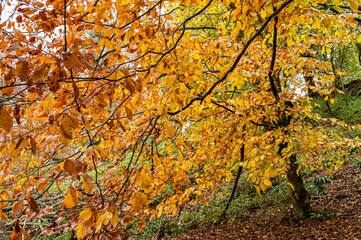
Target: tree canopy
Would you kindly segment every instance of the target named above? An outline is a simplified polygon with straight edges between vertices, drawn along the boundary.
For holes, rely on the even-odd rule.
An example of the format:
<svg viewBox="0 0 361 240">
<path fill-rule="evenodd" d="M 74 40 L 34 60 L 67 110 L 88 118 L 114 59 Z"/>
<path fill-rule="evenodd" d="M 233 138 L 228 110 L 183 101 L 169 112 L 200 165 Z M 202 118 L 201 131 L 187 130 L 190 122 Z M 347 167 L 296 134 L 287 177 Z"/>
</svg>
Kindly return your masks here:
<svg viewBox="0 0 361 240">
<path fill-rule="evenodd" d="M 309 96 L 299 93 L 308 91 L 332 103 L 335 77 L 331 54 L 334 45 L 355 46 L 361 39 L 358 35 L 361 9 L 356 0 L 274 0 L 270 1 L 192 0 L 173 1 L 129 0 L 59 0 L 37 1 L 33 0 L 13 1 L 1 1 L 0 76 L 1 88 L 0 103 L 0 218 L 8 219 L 1 209 L 12 206 L 12 240 L 31 237 L 22 227 L 22 221 L 46 215 L 51 209 L 38 207 L 38 202 L 53 192 L 64 193 L 64 201 L 58 210 L 59 218 L 49 229 L 49 233 L 71 228 L 79 238 L 91 239 L 128 237 L 127 226 L 137 221 L 141 232 L 148 220 L 178 213 L 184 204 L 206 202 L 219 191 L 219 186 L 234 180 L 237 169 L 245 171 L 259 193 L 272 186 L 272 179 L 279 176 L 288 180 L 297 216 L 304 219 L 311 210 L 299 172 L 306 169 L 323 168 L 333 171 L 343 163 L 343 150 L 357 143 L 358 139 L 348 139 L 334 131 L 328 131 L 312 123 L 323 120 L 312 112 Z M 332 119 L 333 124 L 347 125 L 343 122 Z M 344 74 L 340 69 L 337 74 Z"/>
</svg>

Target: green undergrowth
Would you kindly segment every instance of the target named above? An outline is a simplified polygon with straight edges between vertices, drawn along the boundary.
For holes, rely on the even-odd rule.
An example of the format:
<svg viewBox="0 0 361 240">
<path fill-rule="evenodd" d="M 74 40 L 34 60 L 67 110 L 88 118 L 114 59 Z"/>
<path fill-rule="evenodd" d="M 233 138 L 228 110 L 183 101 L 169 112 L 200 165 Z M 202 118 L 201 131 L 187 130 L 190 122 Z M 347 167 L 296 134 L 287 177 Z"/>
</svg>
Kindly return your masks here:
<svg viewBox="0 0 361 240">
<path fill-rule="evenodd" d="M 323 97 L 318 98 L 313 100 L 313 112 L 320 114 L 324 118 L 334 118 L 343 121 L 351 126 L 355 126 L 361 123 L 361 96 L 358 96 L 352 93 L 348 93 L 346 94 L 334 94 L 333 97 L 336 100 L 331 103 L 330 99 L 326 102 Z M 361 138 L 361 130 L 356 128 L 350 131 L 348 127 L 343 127 L 334 125 L 334 130 L 344 133 L 347 137 L 353 138 L 357 137 Z M 327 105 L 328 102 L 329 108 Z"/>
<path fill-rule="evenodd" d="M 275 180 L 275 186 L 267 190 L 260 196 L 252 185 L 247 181 L 245 176 L 241 176 L 235 195 L 226 213 L 225 217 L 222 215 L 232 192 L 233 183 L 223 189 L 225 190 L 212 199 L 210 199 L 208 205 L 201 202 L 194 206 L 188 206 L 184 207 L 180 214 L 172 218 L 163 217 L 163 218 L 152 221 L 151 220 L 141 234 L 135 231 L 133 233 L 132 239 L 150 239 L 155 237 L 160 234 L 166 235 L 169 237 L 174 237 L 181 233 L 193 228 L 205 226 L 212 224 L 222 223 L 235 224 L 241 222 L 246 219 L 250 218 L 252 213 L 257 212 L 263 212 L 268 211 L 271 206 L 283 210 L 289 205 L 288 188 L 288 184 L 283 181 L 283 183 L 279 183 Z M 159 231 L 162 225 L 162 232 Z"/>
<path fill-rule="evenodd" d="M 208 205 L 201 202 L 194 206 L 185 206 L 178 216 L 170 217 L 164 217 L 149 222 L 141 234 L 134 229 L 131 239 L 151 239 L 157 237 L 157 235 L 165 236 L 173 238 L 177 236 L 181 233 L 194 228 L 199 228 L 206 227 L 211 224 L 239 224 L 247 220 L 253 220 L 262 224 L 266 224 L 263 218 L 268 211 L 272 211 L 277 212 L 276 216 L 279 221 L 284 218 L 283 213 L 286 208 L 290 206 L 289 191 L 289 187 L 286 180 L 280 177 L 272 180 L 273 186 L 269 188 L 260 196 L 250 182 L 246 179 L 245 175 L 242 175 L 237 188 L 234 198 L 229 207 L 225 218 L 221 217 L 226 206 L 232 191 L 233 183 L 229 183 L 228 187 L 224 187 L 223 192 L 210 200 Z M 325 185 L 333 183 L 333 175 L 328 175 L 323 171 L 311 171 L 303 172 L 306 187 L 311 197 L 326 194 L 325 189 Z M 332 213 L 325 213 L 324 210 L 318 208 L 311 214 L 310 218 L 315 218 L 323 221 L 327 215 L 332 215 Z M 135 221 L 133 228 L 137 226 Z"/>
</svg>

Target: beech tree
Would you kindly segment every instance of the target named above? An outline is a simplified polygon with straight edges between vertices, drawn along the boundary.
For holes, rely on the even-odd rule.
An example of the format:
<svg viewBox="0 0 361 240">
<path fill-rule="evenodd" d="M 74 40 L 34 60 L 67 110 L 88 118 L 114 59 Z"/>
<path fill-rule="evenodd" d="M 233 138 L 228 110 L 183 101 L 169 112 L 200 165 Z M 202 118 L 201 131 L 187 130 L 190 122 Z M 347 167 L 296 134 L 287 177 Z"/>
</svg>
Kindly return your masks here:
<svg viewBox="0 0 361 240">
<path fill-rule="evenodd" d="M 23 228 L 24 220 L 40 218 L 52 209 L 39 207 L 39 203 L 56 191 L 63 194 L 63 202 L 57 211 L 59 218 L 46 230 L 47 234 L 75 229 L 77 238 L 91 239 L 128 237 L 127 226 L 138 220 L 140 232 L 149 220 L 178 213 L 184 204 L 206 203 L 217 194 L 221 185 L 235 179 L 231 170 L 244 170 L 259 194 L 272 185 L 271 178 L 282 176 L 288 181 L 296 218 L 306 219 L 312 210 L 309 197 L 302 180 L 301 172 L 316 168 L 326 168 L 331 172 L 342 165 L 343 151 L 355 143 L 333 131 L 326 130 L 312 123 L 321 119 L 311 111 L 310 98 L 297 93 L 309 89 L 331 100 L 332 84 L 334 76 L 330 62 L 304 56 L 315 53 L 315 45 L 321 53 L 330 54 L 332 45 L 351 44 L 356 38 L 354 29 L 359 7 L 356 1 L 322 0 L 317 1 L 297 0 L 250 1 L 184 0 L 180 1 L 108 0 L 55 0 L 43 1 L 26 0 L 22 1 L 2 1 L 0 78 L 1 84 L 0 132 L 0 218 L 11 222 L 11 239 L 30 238 L 30 231 Z M 304 72 L 313 74 L 314 86 L 300 87 Z M 1 210 L 12 206 L 11 220 Z M 334 124 L 346 125 L 342 122 L 332 120 Z"/>
</svg>

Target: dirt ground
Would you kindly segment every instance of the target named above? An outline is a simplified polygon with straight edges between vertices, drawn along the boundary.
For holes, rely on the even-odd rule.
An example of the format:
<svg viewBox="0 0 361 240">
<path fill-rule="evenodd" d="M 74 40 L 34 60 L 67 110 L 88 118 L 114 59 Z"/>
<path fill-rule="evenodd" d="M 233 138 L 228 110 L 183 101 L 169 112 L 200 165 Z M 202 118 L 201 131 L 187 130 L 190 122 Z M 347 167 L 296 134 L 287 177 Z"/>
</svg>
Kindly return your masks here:
<svg viewBox="0 0 361 240">
<path fill-rule="evenodd" d="M 349 162 L 337 171 L 332 183 L 325 184 L 325 194 L 318 196 L 312 196 L 312 208 L 320 215 L 314 215 L 314 218 L 297 223 L 293 219 L 291 205 L 282 211 L 275 207 L 271 207 L 266 211 L 254 211 L 247 219 L 240 222 L 233 222 L 232 224 L 203 226 L 195 229 L 190 230 L 185 233 L 178 235 L 175 239 L 277 239 L 334 239 L 361 240 L 361 169 L 354 168 Z"/>
</svg>

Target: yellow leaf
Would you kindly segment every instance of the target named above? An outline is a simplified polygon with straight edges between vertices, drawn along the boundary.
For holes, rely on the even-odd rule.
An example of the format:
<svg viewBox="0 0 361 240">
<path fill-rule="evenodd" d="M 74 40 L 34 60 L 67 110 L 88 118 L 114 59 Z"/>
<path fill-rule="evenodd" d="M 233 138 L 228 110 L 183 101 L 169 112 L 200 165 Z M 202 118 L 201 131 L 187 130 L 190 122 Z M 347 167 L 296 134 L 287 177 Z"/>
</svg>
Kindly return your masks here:
<svg viewBox="0 0 361 240">
<path fill-rule="evenodd" d="M 264 179 L 263 181 L 266 188 L 272 186 L 272 182 L 268 179 Z"/>
<path fill-rule="evenodd" d="M 83 181 L 84 188 L 87 193 L 91 193 L 92 189 L 92 185 L 90 181 L 87 180 L 89 179 L 84 178 Z"/>
<path fill-rule="evenodd" d="M 359 35 L 356 40 L 358 43 L 361 43 L 361 35 Z"/>
<path fill-rule="evenodd" d="M 157 109 L 157 113 L 161 116 L 162 116 L 162 117 L 167 115 L 166 108 L 166 106 L 165 105 L 161 103 L 161 105 L 160 103 Z"/>
<path fill-rule="evenodd" d="M 294 186 L 290 183 L 288 181 L 289 186 L 293 189 L 291 190 L 294 190 Z"/>
<path fill-rule="evenodd" d="M 159 209 L 157 214 L 157 218 L 160 218 L 161 217 L 163 213 L 164 205 L 161 205 Z"/>
<path fill-rule="evenodd" d="M 95 226 L 95 232 L 99 232 L 102 226 L 103 225 L 107 225 L 112 217 L 113 215 L 113 214 L 107 211 L 106 211 L 101 214 L 100 213 L 97 217 L 97 220 Z"/>
<path fill-rule="evenodd" d="M 147 197 L 144 193 L 138 192 L 136 193 L 135 193 L 133 197 L 130 201 L 130 202 L 132 206 L 135 211 L 140 211 L 147 202 Z"/>
<path fill-rule="evenodd" d="M 137 177 L 136 182 L 143 190 L 148 191 L 151 186 L 152 181 L 151 177 L 150 177 L 145 173 L 143 172 Z"/>
<path fill-rule="evenodd" d="M 83 238 L 86 234 L 86 232 L 85 232 L 83 224 L 79 224 L 77 228 L 77 232 L 76 235 L 78 239 Z"/>
<path fill-rule="evenodd" d="M 331 22 L 330 18 L 324 18 L 321 23 L 323 24 L 321 25 L 325 25 L 323 26 L 329 30 L 330 30 L 331 26 Z"/>
<path fill-rule="evenodd" d="M 200 54 L 194 54 L 192 57 L 194 58 L 192 59 L 201 60 L 203 59 L 198 55 Z"/>
<path fill-rule="evenodd" d="M 115 226 L 115 225 L 118 221 L 118 215 L 117 211 L 114 211 L 113 215 L 111 219 L 112 220 L 110 220 L 112 225 Z"/>
<path fill-rule="evenodd" d="M 90 220 L 93 214 L 92 210 L 90 208 L 86 208 L 80 213 L 79 218 L 79 222 L 82 223 L 83 223 L 89 220 L 89 218 Z"/>
<path fill-rule="evenodd" d="M 349 0 L 350 7 L 354 12 L 358 12 L 358 5 L 355 0 Z"/>
<path fill-rule="evenodd" d="M 65 197 L 65 202 L 64 200 L 66 208 L 71 208 L 77 205 L 78 203 L 78 199 L 76 191 L 73 187 L 70 187 L 66 196 Z"/>
<path fill-rule="evenodd" d="M 264 20 L 267 16 L 267 15 L 266 11 L 262 11 L 261 14 L 261 16 Z"/>
<path fill-rule="evenodd" d="M 265 186 L 264 181 L 261 181 L 259 185 L 260 185 L 260 189 L 264 192 L 266 188 L 266 184 Z"/>
</svg>

